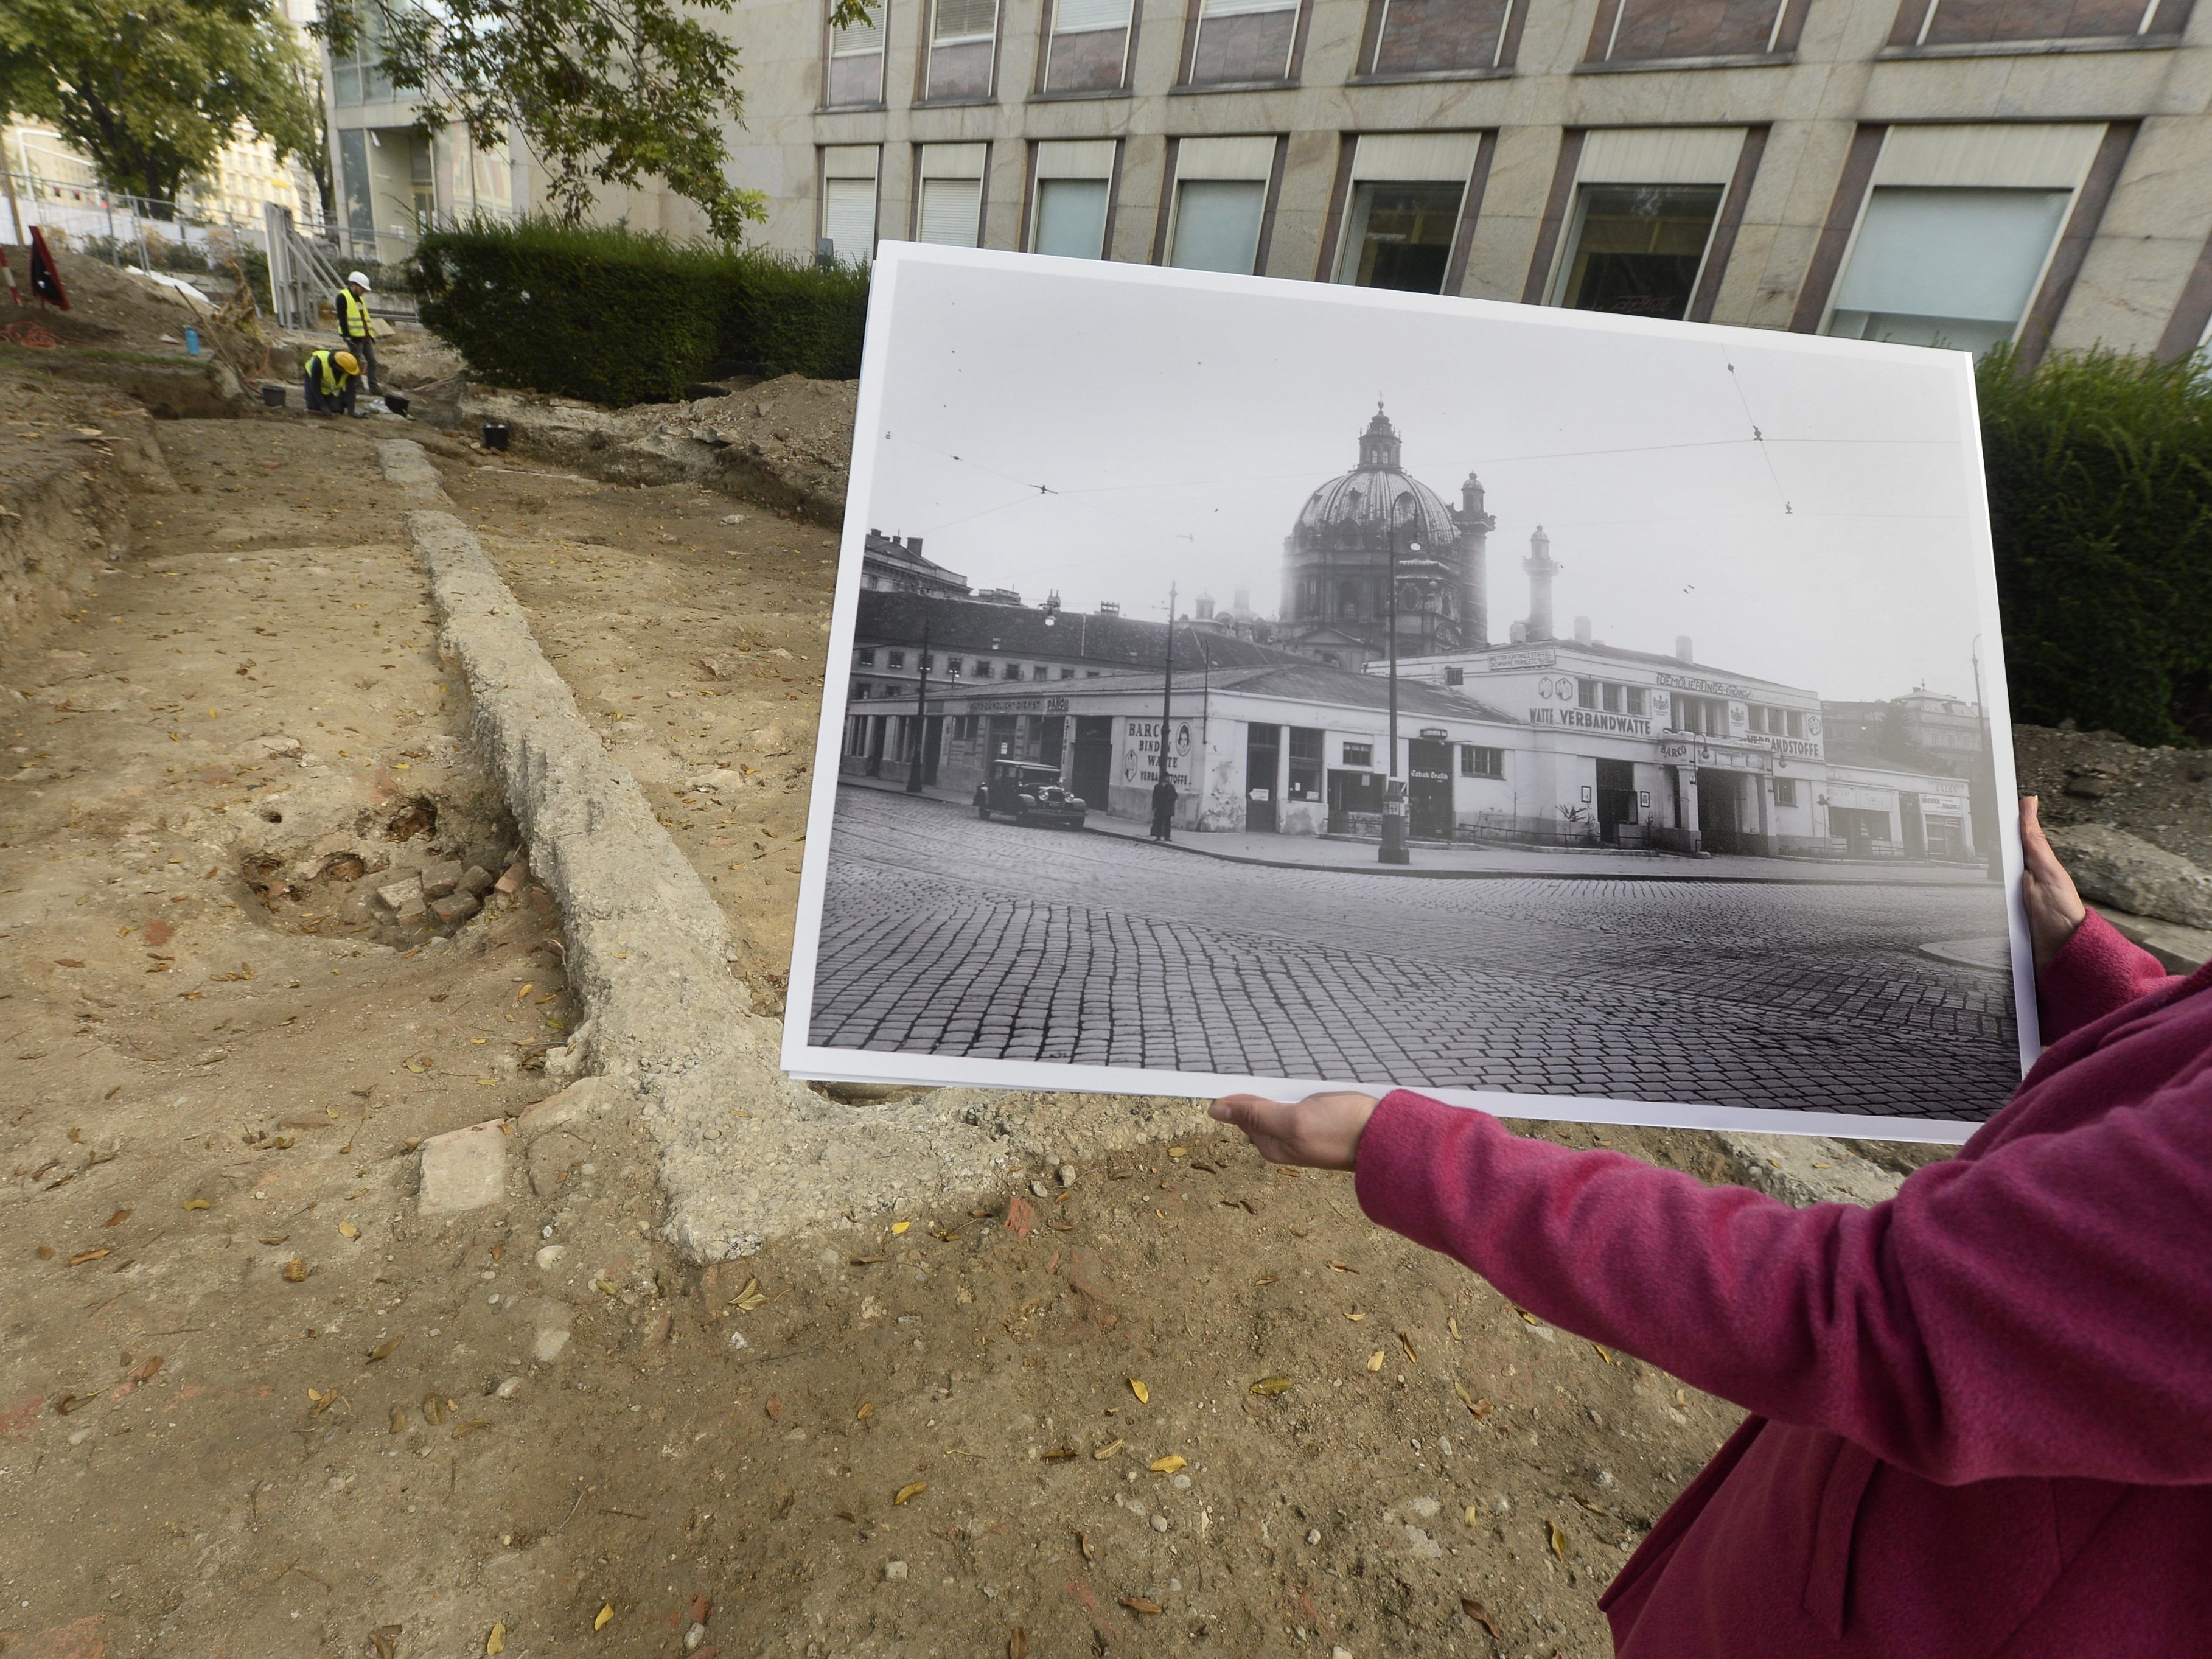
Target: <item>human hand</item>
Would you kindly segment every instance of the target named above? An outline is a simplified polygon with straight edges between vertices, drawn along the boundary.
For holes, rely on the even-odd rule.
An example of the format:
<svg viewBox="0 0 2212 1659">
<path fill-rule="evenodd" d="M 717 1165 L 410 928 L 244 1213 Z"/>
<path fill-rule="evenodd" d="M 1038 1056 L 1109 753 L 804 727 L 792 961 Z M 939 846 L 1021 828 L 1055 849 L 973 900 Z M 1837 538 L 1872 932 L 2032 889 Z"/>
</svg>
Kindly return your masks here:
<svg viewBox="0 0 2212 1659">
<path fill-rule="evenodd" d="M 2033 958 L 2037 969 L 2046 969 L 2086 917 L 2086 908 L 2074 883 L 2051 846 L 2040 825 L 2038 797 L 2028 796 L 2021 800 L 2021 834 L 2023 854 L 2022 900 L 2031 933 Z"/>
<path fill-rule="evenodd" d="M 1249 1094 L 1232 1095 L 1216 1101 L 1210 1109 L 1212 1117 L 1241 1128 L 1267 1162 L 1326 1170 L 1352 1170 L 1360 1138 L 1377 1103 L 1374 1097 L 1353 1092 L 1328 1092 L 1312 1095 L 1296 1103 L 1279 1102 Z"/>
</svg>

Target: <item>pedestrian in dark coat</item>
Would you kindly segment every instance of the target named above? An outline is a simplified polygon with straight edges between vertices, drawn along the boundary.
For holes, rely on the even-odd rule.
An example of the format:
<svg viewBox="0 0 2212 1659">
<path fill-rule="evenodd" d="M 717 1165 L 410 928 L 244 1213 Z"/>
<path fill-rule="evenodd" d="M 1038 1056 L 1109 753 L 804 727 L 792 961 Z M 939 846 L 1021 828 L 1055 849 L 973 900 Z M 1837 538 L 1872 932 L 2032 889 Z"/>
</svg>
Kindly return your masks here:
<svg viewBox="0 0 2212 1659">
<path fill-rule="evenodd" d="M 1379 1101 L 1339 1092 L 1289 1106 L 1242 1095 L 1215 1104 L 1272 1161 L 1355 1170 L 1356 1194 L 1370 1218 L 1480 1272 L 1515 1303 L 1569 1331 L 1634 1355 L 1752 1413 L 1657 1523 L 1601 1597 L 1620 1659 L 2181 1659 L 2212 1644 L 2212 966 L 2177 978 L 2085 907 L 2039 830 L 2031 800 L 2023 810 L 2024 902 L 2033 940 L 2045 1050 L 2011 1101 L 1951 1158 L 1917 1170 L 1887 1202 L 1793 1208 L 1741 1187 L 1714 1187 L 1606 1150 L 1577 1151 L 1514 1134 L 1493 1116 L 1397 1091 Z"/>
<path fill-rule="evenodd" d="M 1152 791 L 1152 809 L 1151 836 L 1153 840 L 1163 842 L 1171 840 L 1172 819 L 1179 793 L 1164 774 Z"/>
</svg>

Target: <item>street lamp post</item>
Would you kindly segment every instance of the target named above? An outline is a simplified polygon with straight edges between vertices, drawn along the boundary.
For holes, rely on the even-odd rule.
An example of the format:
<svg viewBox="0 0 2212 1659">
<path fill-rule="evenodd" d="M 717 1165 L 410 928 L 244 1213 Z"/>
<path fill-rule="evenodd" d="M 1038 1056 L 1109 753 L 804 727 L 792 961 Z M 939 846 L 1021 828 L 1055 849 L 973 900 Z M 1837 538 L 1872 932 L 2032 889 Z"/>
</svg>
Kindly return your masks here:
<svg viewBox="0 0 2212 1659">
<path fill-rule="evenodd" d="M 924 783 L 924 757 L 927 746 L 927 696 L 931 657 L 931 637 L 929 625 L 926 620 L 921 647 L 913 753 L 905 792 L 909 794 L 921 794 Z"/>
<path fill-rule="evenodd" d="M 1389 567 L 1387 604 L 1388 771 L 1377 862 L 1389 865 L 1407 865 L 1405 787 L 1399 776 L 1397 617 L 1399 606 L 1398 580 L 1398 502 L 1411 496 L 1394 499 L 1388 520 Z M 1419 543 L 1413 543 L 1410 550 L 1419 551 Z"/>
</svg>

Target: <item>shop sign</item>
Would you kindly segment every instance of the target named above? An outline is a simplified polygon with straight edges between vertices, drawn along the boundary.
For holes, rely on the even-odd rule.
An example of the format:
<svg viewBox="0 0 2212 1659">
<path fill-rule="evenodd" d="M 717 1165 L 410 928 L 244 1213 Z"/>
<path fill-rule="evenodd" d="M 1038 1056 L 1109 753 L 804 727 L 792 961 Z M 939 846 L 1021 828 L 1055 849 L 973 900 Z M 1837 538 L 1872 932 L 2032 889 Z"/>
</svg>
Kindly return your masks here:
<svg viewBox="0 0 2212 1659">
<path fill-rule="evenodd" d="M 1849 809 L 1887 811 L 1895 810 L 1897 803 L 1895 792 L 1876 788 L 1839 784 L 1834 784 L 1827 791 L 1829 805 Z"/>
<path fill-rule="evenodd" d="M 1652 736 L 1651 720 L 1647 717 L 1605 713 L 1576 708 L 1532 708 L 1528 713 L 1531 725 L 1550 726 L 1647 737 Z"/>
<path fill-rule="evenodd" d="M 1447 728 L 1420 728 L 1419 736 L 1422 739 L 1434 740 L 1448 740 L 1450 735 Z"/>
<path fill-rule="evenodd" d="M 1070 705 L 1066 696 L 1030 697 L 1012 698 L 993 697 L 971 699 L 965 705 L 969 711 L 978 714 L 1066 714 Z"/>
<path fill-rule="evenodd" d="M 1157 720 L 1132 719 L 1125 720 L 1121 769 L 1125 784 L 1149 787 L 1158 782 L 1161 723 Z M 1194 722 L 1178 720 L 1170 723 L 1171 750 L 1167 770 L 1170 781 L 1182 790 L 1189 787 L 1193 750 L 1195 739 Z"/>
<path fill-rule="evenodd" d="M 1409 772 L 1412 779 L 1421 782 L 1449 785 L 1451 776 L 1447 771 L 1414 768 Z"/>
<path fill-rule="evenodd" d="M 1553 666 L 1557 660 L 1556 652 L 1547 649 L 1505 652 L 1492 656 L 1486 664 L 1488 672 L 1504 672 L 1517 670 L 1546 669 Z"/>
<path fill-rule="evenodd" d="M 1920 805 L 1923 813 L 1960 816 L 1966 812 L 1966 802 L 1959 796 L 1923 794 L 1920 798 Z"/>
<path fill-rule="evenodd" d="M 1655 677 L 1660 685 L 1723 698 L 1744 699 L 1751 697 L 1753 694 L 1745 686 L 1696 677 L 1660 672 Z"/>
</svg>

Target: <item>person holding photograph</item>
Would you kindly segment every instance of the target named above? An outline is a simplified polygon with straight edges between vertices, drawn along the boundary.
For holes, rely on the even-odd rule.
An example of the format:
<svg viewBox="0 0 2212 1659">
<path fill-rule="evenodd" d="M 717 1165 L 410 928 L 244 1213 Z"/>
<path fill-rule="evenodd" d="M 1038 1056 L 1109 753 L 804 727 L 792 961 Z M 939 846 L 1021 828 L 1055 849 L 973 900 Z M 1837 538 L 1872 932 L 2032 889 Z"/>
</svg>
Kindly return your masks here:
<svg viewBox="0 0 2212 1659">
<path fill-rule="evenodd" d="M 1752 1413 L 1659 1522 L 1601 1598 L 1620 1659 L 1896 1655 L 2003 1659 L 2097 1654 L 2150 1659 L 2203 1652 L 2212 1625 L 2212 967 L 2175 978 L 2086 908 L 2042 832 L 2033 798 L 2022 803 L 2023 899 L 2033 939 L 2045 1050 L 2009 1103 L 1950 1159 L 1919 1169 L 1883 1204 L 1794 1208 L 1740 1187 L 1711 1187 L 1606 1150 L 1577 1151 L 1511 1134 L 1496 1117 L 1407 1093 L 1317 1095 L 1294 1104 L 1233 1095 L 1212 1107 L 1273 1162 L 1351 1171 L 1370 1218 L 1476 1270 L 1516 1303 L 1565 1329 L 1636 1356 Z"/>
</svg>

